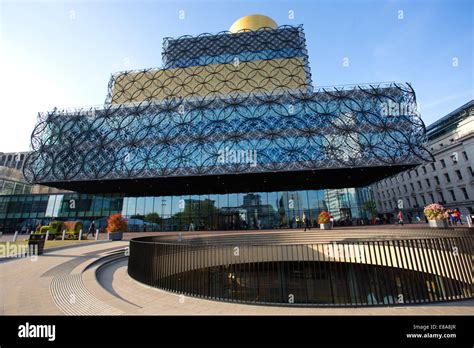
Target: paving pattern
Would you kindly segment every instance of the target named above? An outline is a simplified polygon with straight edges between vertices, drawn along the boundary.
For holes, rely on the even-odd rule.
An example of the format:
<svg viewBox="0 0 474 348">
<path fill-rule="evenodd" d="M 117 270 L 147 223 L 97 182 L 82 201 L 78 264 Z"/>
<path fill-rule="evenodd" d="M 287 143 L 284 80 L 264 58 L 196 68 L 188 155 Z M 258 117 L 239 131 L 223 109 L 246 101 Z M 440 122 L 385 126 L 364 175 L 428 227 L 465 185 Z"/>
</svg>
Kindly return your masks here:
<svg viewBox="0 0 474 348">
<path fill-rule="evenodd" d="M 65 314 L 72 315 L 118 315 L 123 314 L 123 312 L 101 301 L 88 291 L 82 280 L 82 273 L 73 274 L 54 276 L 50 284 L 50 292 L 53 299 L 58 308 Z"/>
<path fill-rule="evenodd" d="M 137 282 L 127 275 L 127 259 L 122 250 L 129 245 L 127 240 L 119 242 L 106 242 L 52 250 L 37 258 L 28 258 L 0 261 L 0 315 L 22 314 L 27 315 L 146 315 L 150 314 L 165 315 L 383 315 L 474 315 L 474 300 L 447 303 L 401 307 L 341 308 L 311 308 L 249 305 L 214 301 L 182 296 L 146 286 Z"/>
</svg>

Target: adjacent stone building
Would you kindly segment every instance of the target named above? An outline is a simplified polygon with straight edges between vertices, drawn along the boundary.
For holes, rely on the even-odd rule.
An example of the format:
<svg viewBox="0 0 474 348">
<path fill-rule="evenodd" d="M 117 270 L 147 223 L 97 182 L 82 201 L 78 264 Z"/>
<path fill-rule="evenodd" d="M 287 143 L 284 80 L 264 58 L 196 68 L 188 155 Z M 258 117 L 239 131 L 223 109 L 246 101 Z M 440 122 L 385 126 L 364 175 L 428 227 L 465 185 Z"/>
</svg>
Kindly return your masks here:
<svg viewBox="0 0 474 348">
<path fill-rule="evenodd" d="M 377 182 L 372 185 L 378 213 L 385 218 L 393 218 L 400 209 L 416 218 L 417 214 L 423 219 L 423 209 L 425 205 L 435 202 L 443 204 L 447 208 L 459 208 L 462 215 L 474 214 L 474 101 L 473 99 L 427 127 L 426 132 L 428 139 L 427 147 L 434 156 L 435 162 L 424 164 Z"/>
</svg>

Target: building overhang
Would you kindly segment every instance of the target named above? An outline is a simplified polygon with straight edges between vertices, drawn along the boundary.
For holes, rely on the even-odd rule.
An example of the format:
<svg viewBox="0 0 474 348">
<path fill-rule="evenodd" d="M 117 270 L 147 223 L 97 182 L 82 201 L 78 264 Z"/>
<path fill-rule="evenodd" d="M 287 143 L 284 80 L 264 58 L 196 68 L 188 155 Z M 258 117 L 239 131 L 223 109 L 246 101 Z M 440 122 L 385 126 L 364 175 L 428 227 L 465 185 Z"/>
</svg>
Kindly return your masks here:
<svg viewBox="0 0 474 348">
<path fill-rule="evenodd" d="M 213 194 L 247 192 L 263 192 L 310 189 L 332 189 L 352 187 L 362 187 L 391 176 L 414 167 L 414 165 L 396 165 L 369 167 L 328 169 L 320 170 L 290 171 L 236 174 L 189 176 L 182 176 L 147 178 L 136 178 L 84 181 L 41 182 L 42 185 L 84 193 L 96 194 L 121 193 L 127 196 L 178 195 L 195 194 Z"/>
</svg>

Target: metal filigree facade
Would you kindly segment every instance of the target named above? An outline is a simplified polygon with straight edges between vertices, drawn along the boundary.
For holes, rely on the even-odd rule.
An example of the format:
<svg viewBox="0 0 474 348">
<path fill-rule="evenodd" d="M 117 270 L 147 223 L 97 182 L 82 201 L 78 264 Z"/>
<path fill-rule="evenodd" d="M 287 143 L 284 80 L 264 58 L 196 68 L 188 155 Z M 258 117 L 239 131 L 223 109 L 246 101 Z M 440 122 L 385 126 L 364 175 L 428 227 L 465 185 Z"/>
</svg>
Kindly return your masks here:
<svg viewBox="0 0 474 348">
<path fill-rule="evenodd" d="M 121 72 L 113 75 L 109 83 L 106 103 L 117 104 L 174 98 L 209 97 L 221 95 L 263 92 L 284 93 L 291 91 L 311 91 L 311 76 L 308 63 L 308 58 L 302 25 L 298 27 L 282 26 L 274 30 L 261 30 L 231 34 L 225 32 L 216 35 L 204 34 L 194 37 L 185 36 L 178 39 L 165 38 L 163 48 L 164 68 L 147 69 Z"/>
<path fill-rule="evenodd" d="M 393 165 L 415 165 L 430 159 L 430 155 L 423 147 L 425 137 L 424 126 L 416 111 L 415 93 L 409 84 L 386 84 L 312 90 L 302 27 L 281 27 L 277 29 L 233 34 L 206 35 L 194 38 L 186 37 L 175 40 L 165 39 L 164 52 L 165 68 L 114 74 L 109 84 L 109 94 L 105 106 L 65 111 L 55 110 L 40 114 L 31 141 L 32 152 L 26 160 L 23 173 L 30 182 L 54 185 L 59 182 L 178 177 L 251 173 L 306 171 L 341 168 L 351 169 Z"/>
</svg>

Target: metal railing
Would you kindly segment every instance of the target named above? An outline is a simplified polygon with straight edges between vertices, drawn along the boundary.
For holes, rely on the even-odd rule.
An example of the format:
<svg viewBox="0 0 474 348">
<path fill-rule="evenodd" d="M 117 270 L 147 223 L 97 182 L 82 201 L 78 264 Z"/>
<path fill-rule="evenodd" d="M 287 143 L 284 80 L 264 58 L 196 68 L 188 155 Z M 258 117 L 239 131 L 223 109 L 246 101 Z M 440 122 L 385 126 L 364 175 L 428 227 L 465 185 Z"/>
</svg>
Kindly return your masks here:
<svg viewBox="0 0 474 348">
<path fill-rule="evenodd" d="M 138 281 L 154 287 L 180 294 L 210 299 L 255 304 L 277 304 L 315 306 L 354 306 L 403 305 L 473 298 L 473 235 L 461 234 L 448 237 L 436 235 L 432 238 L 414 238 L 358 240 L 345 239 L 327 242 L 312 238 L 305 240 L 280 237 L 276 241 L 268 237 L 255 238 L 231 237 L 188 239 L 178 236 L 164 238 L 156 237 L 144 237 L 131 240 L 128 270 L 130 276 Z"/>
</svg>

